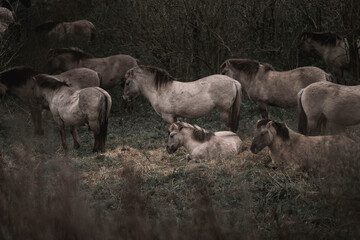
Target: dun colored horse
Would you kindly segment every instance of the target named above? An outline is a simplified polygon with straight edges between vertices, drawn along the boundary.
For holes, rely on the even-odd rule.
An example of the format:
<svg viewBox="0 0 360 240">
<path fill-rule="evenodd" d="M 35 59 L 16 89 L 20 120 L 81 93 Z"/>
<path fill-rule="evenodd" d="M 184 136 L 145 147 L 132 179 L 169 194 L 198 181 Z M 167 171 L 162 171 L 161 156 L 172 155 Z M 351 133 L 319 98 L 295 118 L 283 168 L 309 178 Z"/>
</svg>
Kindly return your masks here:
<svg viewBox="0 0 360 240">
<path fill-rule="evenodd" d="M 46 33 L 49 37 L 54 36 L 60 40 L 66 37 L 71 38 L 82 39 L 90 41 L 95 38 L 96 30 L 94 24 L 87 20 L 77 20 L 79 21 L 67 22 L 53 21 L 49 21 L 40 25 L 35 28 L 35 31 L 39 33 Z"/>
<path fill-rule="evenodd" d="M 189 153 L 186 158 L 187 160 L 198 161 L 207 159 L 224 158 L 228 158 L 233 156 L 239 153 L 241 149 L 242 142 L 238 136 L 234 133 L 230 131 L 226 131 L 212 132 L 203 129 L 196 125 L 194 126 L 190 124 L 183 122 L 177 122 L 170 125 L 168 129 L 169 133 L 168 141 L 166 149 L 167 149 L 168 153 L 173 153 L 179 148 L 183 146 L 187 151 Z"/>
<path fill-rule="evenodd" d="M 336 34 L 327 32 L 303 32 L 300 37 L 299 49 L 305 52 L 315 51 L 325 62 L 328 67 L 333 71 L 338 81 L 342 79 L 344 70 L 350 70 L 350 62 L 349 47 L 347 39 L 341 37 Z M 357 43 L 359 54 L 360 56 L 360 40 Z"/>
<path fill-rule="evenodd" d="M 303 67 L 288 71 L 283 72 L 275 71 L 273 67 L 269 64 L 259 62 L 254 60 L 246 59 L 228 59 L 220 66 L 222 74 L 226 75 L 239 81 L 251 100 L 259 107 L 263 118 L 267 119 L 269 118 L 268 105 L 284 108 L 293 107 L 297 107 L 297 101 L 296 97 L 298 92 L 303 88 L 314 82 L 325 81 L 331 76 L 319 68 L 313 67 Z"/>
<path fill-rule="evenodd" d="M 360 157 L 360 148 L 357 143 L 357 142 L 345 136 L 338 135 L 318 136 L 314 136 L 310 137 L 299 134 L 291 130 L 284 124 L 269 120 L 259 120 L 256 125 L 254 137 L 251 147 L 251 151 L 256 154 L 267 146 L 269 150 L 272 161 L 268 166 L 296 166 L 304 168 L 311 168 L 328 167 L 331 165 L 340 164 L 341 161 L 350 160 Z"/>
<path fill-rule="evenodd" d="M 240 112 L 241 98 L 242 97 L 241 86 L 238 82 L 226 76 L 220 75 L 213 75 L 191 82 L 181 82 L 177 81 L 164 70 L 154 67 L 144 66 L 141 66 L 130 69 L 126 75 L 126 80 L 123 98 L 128 101 L 136 97 L 140 94 L 144 95 L 150 102 L 155 111 L 168 123 L 172 123 L 176 122 L 178 117 L 189 118 L 198 118 L 206 115 L 216 108 L 219 112 L 222 121 L 235 132 L 237 130 Z"/>
<path fill-rule="evenodd" d="M 360 86 L 348 86 L 327 82 L 313 83 L 300 91 L 298 95 L 299 115 L 299 132 L 310 135 L 317 135 L 328 126 L 334 131 L 344 130 L 345 126 L 355 125 L 360 123 L 360 112 L 355 109 L 360 108 Z"/>
<path fill-rule="evenodd" d="M 42 128 L 42 109 L 47 106 L 37 102 L 35 94 L 33 90 L 34 88 L 34 82 L 32 78 L 40 73 L 29 67 L 23 66 L 19 66 L 4 71 L 0 73 L 0 95 L 4 95 L 8 93 L 17 97 L 29 107 L 34 127 L 35 134 L 39 135 L 43 135 L 44 132 Z M 84 68 L 80 68 L 65 72 L 59 75 L 49 76 L 51 75 L 42 74 L 39 76 L 46 77 L 51 77 L 59 81 L 62 81 L 75 89 L 79 89 L 87 87 L 95 87 L 100 85 L 100 77 L 98 73 L 92 70 Z"/>
<path fill-rule="evenodd" d="M 76 127 L 81 125 L 88 124 L 90 129 L 93 131 L 95 140 L 93 151 L 96 152 L 100 151 L 105 153 L 105 146 L 109 116 L 111 107 L 111 97 L 106 91 L 98 87 L 91 87 L 78 90 L 75 90 L 68 86 L 65 82 L 61 82 L 43 75 L 38 75 L 35 79 L 36 84 L 35 87 L 36 96 L 41 99 L 44 98 L 47 102 L 54 119 L 58 126 L 60 131 L 63 149 L 67 150 L 67 146 L 65 132 L 65 123 L 71 127 L 71 131 L 74 141 L 74 148 L 80 148 Z"/>
<path fill-rule="evenodd" d="M 92 55 L 81 50 L 77 48 L 59 48 L 57 49 L 50 49 L 47 54 L 47 67 L 50 72 L 61 71 L 65 71 L 76 68 L 83 67 L 89 68 L 94 70 L 100 73 L 102 77 L 102 81 L 101 88 L 108 89 L 120 84 L 121 80 L 125 77 L 126 72 L 131 68 L 138 66 L 137 60 L 129 55 L 115 55 L 103 58 L 96 58 Z"/>
</svg>

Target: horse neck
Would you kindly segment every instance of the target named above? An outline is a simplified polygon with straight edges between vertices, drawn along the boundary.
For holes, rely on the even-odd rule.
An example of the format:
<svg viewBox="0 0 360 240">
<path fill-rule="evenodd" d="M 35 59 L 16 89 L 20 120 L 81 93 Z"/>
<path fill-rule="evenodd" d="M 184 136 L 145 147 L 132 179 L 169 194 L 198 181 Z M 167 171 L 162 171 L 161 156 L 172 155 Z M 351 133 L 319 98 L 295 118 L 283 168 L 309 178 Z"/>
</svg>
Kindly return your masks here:
<svg viewBox="0 0 360 240">
<path fill-rule="evenodd" d="M 148 99 L 151 103 L 157 100 L 158 91 L 155 86 L 154 81 L 154 76 L 153 76 L 151 81 L 145 77 L 140 79 L 139 82 L 139 89 L 141 94 Z"/>
<path fill-rule="evenodd" d="M 251 81 L 250 77 L 246 74 L 236 69 L 234 70 L 233 70 L 235 74 L 234 75 L 234 79 L 235 79 L 240 82 L 241 85 L 245 90 L 249 88 L 251 83 Z"/>
<path fill-rule="evenodd" d="M 75 91 L 70 88 L 71 87 L 65 87 L 65 86 L 54 90 L 45 88 L 41 89 L 41 91 L 43 94 L 45 98 L 49 103 L 52 102 L 53 98 L 61 91 L 68 94 L 69 96 Z"/>
<path fill-rule="evenodd" d="M 199 144 L 200 143 L 193 139 L 192 134 L 193 130 L 189 128 L 185 128 L 182 130 L 183 134 L 183 138 L 184 140 L 183 145 L 186 150 L 190 153 L 199 145 Z"/>
<path fill-rule="evenodd" d="M 285 151 L 287 151 L 285 152 L 291 151 L 291 146 L 293 146 L 294 139 L 295 139 L 301 136 L 302 135 L 295 132 L 290 129 L 288 129 L 290 138 L 289 140 L 284 140 L 279 136 L 276 134 L 274 134 L 274 137 L 272 143 L 268 146 L 270 150 L 273 154 L 280 153 L 280 154 Z"/>
</svg>

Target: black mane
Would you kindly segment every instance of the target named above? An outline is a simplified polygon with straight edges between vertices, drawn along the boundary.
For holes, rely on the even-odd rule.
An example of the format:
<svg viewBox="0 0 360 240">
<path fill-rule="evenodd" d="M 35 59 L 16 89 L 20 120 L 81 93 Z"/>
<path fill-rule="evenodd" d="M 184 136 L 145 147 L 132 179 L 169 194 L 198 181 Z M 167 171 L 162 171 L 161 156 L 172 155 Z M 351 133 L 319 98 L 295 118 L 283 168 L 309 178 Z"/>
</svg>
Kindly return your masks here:
<svg viewBox="0 0 360 240">
<path fill-rule="evenodd" d="M 255 60 L 247 59 L 228 59 L 227 61 L 220 66 L 220 68 L 224 68 L 226 63 L 226 62 L 230 65 L 234 67 L 236 69 L 248 75 L 249 75 L 250 79 L 254 79 L 253 78 L 258 72 L 260 68 L 260 65 L 263 65 L 265 69 L 265 72 L 270 71 L 275 71 L 275 70 L 272 65 L 271 65 L 267 63 L 261 63 Z"/>
<path fill-rule="evenodd" d="M 289 132 L 289 131 L 285 124 L 276 122 L 271 120 L 263 119 L 264 120 L 260 120 L 257 124 L 256 127 L 259 128 L 262 126 L 264 126 L 271 121 L 272 121 L 273 124 L 272 125 L 275 129 L 278 136 L 279 136 L 285 141 L 290 139 Z"/>
<path fill-rule="evenodd" d="M 342 38 L 338 35 L 334 33 L 328 32 L 303 32 L 300 37 L 301 38 L 305 37 L 313 39 L 313 40 L 318 42 L 323 45 L 330 45 L 335 46 L 337 40 L 341 40 Z"/>
<path fill-rule="evenodd" d="M 175 79 L 175 78 L 171 76 L 168 72 L 162 69 L 156 67 L 150 66 L 145 66 L 141 65 L 140 68 L 143 70 L 149 71 L 151 73 L 155 74 L 155 83 L 156 89 L 158 89 L 174 81 Z"/>
<path fill-rule="evenodd" d="M 209 141 L 214 135 L 214 133 L 210 131 L 208 131 L 196 125 L 192 125 L 188 123 L 182 122 L 177 122 L 173 124 L 176 124 L 180 129 L 183 128 L 188 128 L 193 130 L 192 135 L 193 139 L 197 141 L 202 143 L 203 142 Z"/>
<path fill-rule="evenodd" d="M 38 72 L 32 68 L 27 66 L 17 66 L 19 67 L 14 67 L 6 70 L 0 73 L 0 82 L 7 86 L 8 87 L 16 86 L 20 86 L 24 84 L 32 77 L 38 74 L 40 72 Z"/>
<path fill-rule="evenodd" d="M 46 22 L 35 27 L 35 31 L 40 32 L 48 32 L 55 28 L 58 24 L 63 23 L 60 21 L 50 21 Z"/>
</svg>

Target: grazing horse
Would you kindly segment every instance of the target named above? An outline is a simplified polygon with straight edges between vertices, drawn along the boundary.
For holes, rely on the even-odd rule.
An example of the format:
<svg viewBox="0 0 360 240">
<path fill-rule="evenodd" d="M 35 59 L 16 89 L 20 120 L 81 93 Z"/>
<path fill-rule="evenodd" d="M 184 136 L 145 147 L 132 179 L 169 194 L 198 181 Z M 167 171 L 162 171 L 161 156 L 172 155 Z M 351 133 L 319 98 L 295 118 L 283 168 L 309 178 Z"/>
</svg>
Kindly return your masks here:
<svg viewBox="0 0 360 240">
<path fill-rule="evenodd" d="M 76 149 L 80 147 L 76 127 L 81 125 L 88 124 L 90 129 L 93 131 L 95 140 L 93 151 L 96 152 L 100 151 L 105 153 L 105 146 L 108 122 L 111 106 L 111 97 L 106 91 L 98 87 L 91 87 L 78 90 L 75 90 L 68 86 L 65 82 L 61 82 L 43 75 L 39 75 L 35 78 L 35 89 L 36 95 L 39 99 L 38 101 L 45 99 L 49 106 L 51 112 L 55 121 L 58 125 L 60 131 L 63 149 L 67 150 L 67 146 L 65 132 L 65 124 L 70 125 L 74 143 L 74 148 Z"/>
<path fill-rule="evenodd" d="M 329 165 L 339 164 L 345 160 L 350 160 L 360 157 L 360 148 L 357 142 L 345 136 L 339 135 L 317 136 L 308 137 L 293 131 L 284 124 L 269 120 L 260 120 L 256 123 L 254 138 L 251 145 L 251 150 L 255 155 L 268 145 L 272 162 L 268 165 L 272 167 L 281 165 L 294 166 L 299 166 L 303 168 L 315 168 L 320 166 L 327 167 Z"/>
<path fill-rule="evenodd" d="M 53 21 L 49 21 L 39 25 L 34 30 L 39 33 L 46 33 L 49 37 L 54 36 L 61 40 L 66 37 L 70 38 L 74 38 L 83 39 L 90 41 L 95 38 L 96 30 L 94 24 L 87 20 L 77 20 L 79 21 L 67 22 Z"/>
<path fill-rule="evenodd" d="M 336 34 L 327 32 L 303 32 L 300 37 L 299 49 L 305 52 L 315 51 L 325 62 L 328 67 L 333 71 L 338 81 L 342 80 L 344 70 L 350 70 L 350 62 L 349 47 L 347 39 L 341 37 Z M 357 47 L 360 56 L 360 41 L 357 41 Z"/>
<path fill-rule="evenodd" d="M 360 123 L 360 112 L 356 110 L 360 105 L 360 86 L 348 86 L 327 82 L 318 82 L 310 85 L 300 91 L 298 95 L 299 115 L 298 128 L 299 132 L 308 135 L 317 135 L 323 130 L 325 130 L 327 125 L 331 127 L 334 130 L 344 130 L 345 126 L 355 125 Z"/>
<path fill-rule="evenodd" d="M 102 82 L 101 87 L 105 89 L 111 88 L 121 83 L 127 71 L 132 68 L 138 66 L 138 63 L 136 59 L 128 55 L 115 55 L 103 58 L 96 58 L 92 55 L 81 50 L 77 48 L 60 48 L 56 49 L 50 49 L 47 54 L 46 58 L 47 62 L 47 67 L 50 72 L 61 71 L 66 71 L 70 69 L 82 67 L 86 67 L 94 70 L 100 73 L 102 77 Z"/>
<path fill-rule="evenodd" d="M 259 62 L 254 60 L 246 59 L 227 59 L 220 67 L 221 73 L 239 81 L 247 93 L 249 97 L 260 109 L 262 117 L 269 120 L 268 105 L 270 105 L 285 108 L 298 106 L 296 97 L 298 92 L 303 88 L 314 82 L 324 81 L 330 78 L 330 75 L 318 68 L 314 67 L 303 67 L 288 71 L 282 72 L 275 71 L 273 67 L 269 64 Z"/>
<path fill-rule="evenodd" d="M 29 107 L 31 113 L 31 117 L 34 125 L 34 133 L 37 135 L 43 135 L 44 133 L 42 126 L 42 109 L 47 106 L 42 105 L 35 100 L 36 98 L 34 94 L 34 81 L 31 79 L 40 73 L 29 67 L 23 66 L 18 66 L 4 71 L 0 73 L 0 95 L 4 95 L 8 93 L 17 97 Z M 65 72 L 61 74 L 52 76 L 44 74 L 40 75 L 54 78 L 67 84 L 75 89 L 79 89 L 87 87 L 95 87 L 100 85 L 100 77 L 98 73 L 92 70 L 84 68 L 80 68 Z"/>
<path fill-rule="evenodd" d="M 155 67 L 145 66 L 139 66 L 127 71 L 123 99 L 129 101 L 142 93 L 150 102 L 155 111 L 168 123 L 173 123 L 177 121 L 177 117 L 190 118 L 198 118 L 206 115 L 216 108 L 219 112 L 222 121 L 235 132 L 237 130 L 240 112 L 241 98 L 242 97 L 241 86 L 238 82 L 226 76 L 220 75 L 213 75 L 191 82 L 181 82 L 177 81 L 164 70 Z"/>
<path fill-rule="evenodd" d="M 206 159 L 223 158 L 228 158 L 240 153 L 242 142 L 240 138 L 234 133 L 230 131 L 226 131 L 212 132 L 206 130 L 196 125 L 195 126 L 184 122 L 175 122 L 170 125 L 168 129 L 169 135 L 166 149 L 169 154 L 173 153 L 179 148 L 183 146 L 189 153 L 186 157 L 187 160 L 198 161 Z"/>
</svg>

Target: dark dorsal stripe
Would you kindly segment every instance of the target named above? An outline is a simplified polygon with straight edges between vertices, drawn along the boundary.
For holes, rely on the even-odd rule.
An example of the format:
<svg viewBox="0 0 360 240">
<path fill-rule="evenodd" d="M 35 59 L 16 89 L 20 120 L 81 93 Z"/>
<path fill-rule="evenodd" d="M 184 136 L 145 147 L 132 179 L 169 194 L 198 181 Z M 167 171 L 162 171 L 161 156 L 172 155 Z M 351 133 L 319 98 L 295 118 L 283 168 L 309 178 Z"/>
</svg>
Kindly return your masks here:
<svg viewBox="0 0 360 240">
<path fill-rule="evenodd" d="M 54 90 L 59 88 L 60 87 L 64 86 L 68 86 L 65 82 L 61 82 L 51 77 L 50 77 L 46 74 L 38 74 L 40 75 L 36 75 L 35 77 L 37 85 L 41 88 L 45 88 Z"/>
<path fill-rule="evenodd" d="M 17 67 L 11 68 L 4 71 L 0 73 L 0 82 L 7 86 L 8 87 L 15 87 L 20 86 L 26 83 L 32 77 L 40 73 L 38 72 L 32 68 L 27 66 L 19 66 Z"/>
<path fill-rule="evenodd" d="M 155 83 L 156 89 L 158 89 L 174 81 L 175 79 L 175 78 L 171 76 L 168 72 L 162 69 L 156 67 L 150 66 L 145 66 L 141 65 L 140 68 L 143 70 L 149 71 L 151 73 L 155 74 Z"/>
<path fill-rule="evenodd" d="M 285 124 L 272 121 L 273 124 L 272 125 L 275 129 L 278 136 L 282 138 L 285 141 L 290 139 L 289 132 L 289 131 Z M 261 120 L 257 123 L 256 127 L 259 128 L 262 126 L 264 126 L 272 120 L 267 120 L 263 119 L 265 120 Z"/>
<path fill-rule="evenodd" d="M 55 28 L 58 24 L 63 23 L 60 21 L 50 21 L 46 22 L 35 27 L 35 31 L 40 32 L 48 32 Z"/>
<path fill-rule="evenodd" d="M 252 78 L 253 76 L 257 74 L 258 70 L 259 70 L 260 64 L 258 61 L 247 59 L 229 59 L 229 61 L 230 65 L 234 67 L 236 69 L 248 75 Z"/>
<path fill-rule="evenodd" d="M 49 58 L 57 56 L 63 54 L 71 54 L 77 62 L 78 61 L 84 59 L 94 58 L 95 57 L 91 54 L 87 53 L 82 50 L 78 48 L 59 48 L 55 49 L 51 49 L 48 51 L 47 58 L 49 61 Z"/>
<path fill-rule="evenodd" d="M 195 126 L 188 123 L 178 122 L 174 123 L 181 129 L 182 128 L 188 128 L 193 130 L 192 134 L 192 138 L 197 141 L 200 142 L 205 142 L 210 140 L 214 135 L 214 133 L 210 131 L 208 131 L 204 129 L 199 127 L 200 126 Z"/>
<path fill-rule="evenodd" d="M 305 38 L 310 38 L 313 40 L 318 42 L 323 45 L 331 45 L 335 46 L 337 40 L 341 40 L 342 38 L 336 34 L 335 33 L 327 32 L 303 32 L 300 37 L 300 38 L 307 37 Z"/>
</svg>

